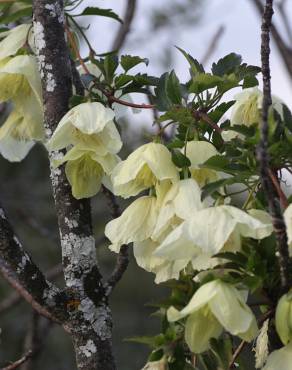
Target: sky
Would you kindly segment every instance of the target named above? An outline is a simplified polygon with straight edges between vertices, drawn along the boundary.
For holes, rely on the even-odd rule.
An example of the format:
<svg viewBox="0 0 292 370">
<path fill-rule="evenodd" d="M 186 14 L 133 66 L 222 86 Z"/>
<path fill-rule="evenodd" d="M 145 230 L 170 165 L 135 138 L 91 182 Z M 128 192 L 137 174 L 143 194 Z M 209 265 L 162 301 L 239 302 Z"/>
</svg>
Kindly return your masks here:
<svg viewBox="0 0 292 370">
<path fill-rule="evenodd" d="M 231 52 L 235 52 L 242 55 L 244 62 L 255 65 L 260 65 L 260 18 L 251 0 L 203 0 L 203 11 L 199 18 L 199 22 L 186 27 L 183 20 L 167 31 L 150 33 L 148 19 L 155 9 L 165 10 L 169 8 L 170 0 L 138 0 L 138 6 L 136 16 L 132 26 L 132 32 L 125 45 L 122 52 L 149 58 L 151 64 L 146 68 L 142 67 L 142 71 L 158 76 L 166 70 L 160 61 L 171 56 L 169 69 L 174 68 L 178 75 L 183 81 L 187 79 L 188 71 L 187 63 L 183 57 L 173 46 L 178 45 L 199 60 L 203 57 L 214 34 L 220 25 L 225 25 L 226 29 L 217 47 L 212 55 L 209 63 L 205 66 L 208 70 L 212 62 Z M 96 51 L 100 53 L 110 50 L 113 38 L 119 26 L 118 22 L 103 18 L 94 18 L 92 23 L 89 17 L 83 17 L 84 22 L 91 25 L 87 33 Z M 273 42 L 272 43 L 271 63 L 272 77 L 272 93 L 280 98 L 292 109 L 292 84 L 287 75 L 283 63 Z M 127 0 L 88 0 L 87 4 L 113 9 L 122 17 Z M 287 0 L 287 13 L 292 15 L 292 0 Z M 279 22 L 279 16 L 276 11 L 274 18 L 275 23 Z M 82 49 L 84 55 L 86 55 L 86 49 Z M 190 12 L 195 11 L 190 8 Z M 143 120 L 147 116 L 143 115 Z M 186 1 L 181 0 L 184 4 Z"/>
</svg>

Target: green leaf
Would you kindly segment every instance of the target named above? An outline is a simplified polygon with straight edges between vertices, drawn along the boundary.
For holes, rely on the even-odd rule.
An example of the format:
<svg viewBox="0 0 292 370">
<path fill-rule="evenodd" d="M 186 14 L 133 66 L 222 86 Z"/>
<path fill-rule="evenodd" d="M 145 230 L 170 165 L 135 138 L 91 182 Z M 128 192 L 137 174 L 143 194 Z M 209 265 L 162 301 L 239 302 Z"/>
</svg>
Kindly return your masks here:
<svg viewBox="0 0 292 370">
<path fill-rule="evenodd" d="M 213 122 L 218 123 L 223 116 L 230 108 L 235 102 L 234 100 L 226 103 L 224 102 L 219 105 L 212 111 L 208 113 L 208 114 L 210 118 Z M 222 129 L 222 124 L 221 127 Z"/>
<path fill-rule="evenodd" d="M 191 93 L 195 93 L 197 94 L 209 89 L 213 88 L 217 86 L 219 82 L 222 82 L 222 78 L 220 76 L 216 76 L 209 73 L 198 73 L 193 77 L 193 81 L 191 84 L 189 88 L 189 92 Z"/>
<path fill-rule="evenodd" d="M 173 151 L 172 149 L 172 160 L 173 162 L 177 167 L 182 168 L 189 167 L 191 164 L 190 160 L 182 153 L 178 150 L 174 149 Z"/>
<path fill-rule="evenodd" d="M 145 63 L 147 67 L 149 63 L 149 60 L 146 58 L 140 58 L 139 56 L 123 55 L 121 57 L 121 65 L 123 69 L 127 72 L 131 69 L 137 65 L 141 63 Z"/>
<path fill-rule="evenodd" d="M 70 108 L 72 108 L 82 103 L 88 102 L 87 101 L 87 100 L 84 96 L 78 95 L 73 95 L 70 99 L 69 106 L 70 104 Z"/>
<path fill-rule="evenodd" d="M 214 75 L 221 76 L 230 74 L 235 72 L 236 68 L 240 66 L 242 60 L 241 56 L 235 53 L 231 53 L 220 59 L 217 63 L 213 63 L 212 68 L 212 72 Z"/>
<path fill-rule="evenodd" d="M 115 81 L 115 87 L 118 89 L 126 85 L 133 80 L 133 76 L 131 76 L 124 74 L 120 74 L 122 75 L 116 76 L 114 83 Z"/>
<path fill-rule="evenodd" d="M 152 336 L 141 336 L 126 338 L 126 341 L 138 343 L 143 344 L 145 344 L 152 348 L 156 348 L 161 346 L 166 342 L 165 338 L 163 334 L 158 334 L 160 335 Z"/>
<path fill-rule="evenodd" d="M 156 89 L 155 90 L 156 97 L 155 98 L 156 105 L 158 110 L 161 111 L 166 111 L 170 109 L 172 105 L 172 103 L 168 96 L 167 89 L 167 82 L 169 77 L 169 73 L 167 72 L 160 77 L 158 85 Z"/>
<path fill-rule="evenodd" d="M 282 105 L 283 109 L 283 119 L 285 126 L 290 130 L 288 131 L 292 132 L 292 116 L 291 112 L 288 107 L 284 104 Z"/>
<path fill-rule="evenodd" d="M 13 14 L 5 15 L 1 17 L 0 18 L 0 23 L 6 24 L 15 22 L 24 17 L 31 17 L 32 15 L 32 7 L 30 6 L 15 12 Z"/>
<path fill-rule="evenodd" d="M 99 16 L 108 17 L 116 20 L 121 23 L 123 23 L 123 22 L 116 13 L 111 10 L 113 9 L 104 9 L 96 7 L 86 7 L 81 14 L 75 15 L 74 16 L 74 17 L 81 16 L 91 16 L 95 15 Z"/>
<path fill-rule="evenodd" d="M 167 94 L 171 101 L 175 104 L 181 104 L 182 97 L 180 84 L 178 79 L 174 71 L 171 71 L 171 72 L 168 79 L 167 80 Z"/>
<path fill-rule="evenodd" d="M 252 87 L 260 85 L 259 84 L 259 83 L 256 77 L 252 75 L 249 75 L 245 77 L 243 83 L 243 89 Z"/>
<path fill-rule="evenodd" d="M 104 65 L 105 77 L 106 81 L 110 84 L 112 83 L 115 72 L 118 67 L 119 63 L 118 56 L 116 55 L 109 55 L 105 57 L 104 61 Z"/>
<path fill-rule="evenodd" d="M 201 64 L 189 54 L 184 50 L 176 46 L 177 49 L 184 55 L 188 62 L 189 62 L 191 75 L 194 76 L 198 73 L 204 73 L 205 71 L 203 65 Z"/>
</svg>

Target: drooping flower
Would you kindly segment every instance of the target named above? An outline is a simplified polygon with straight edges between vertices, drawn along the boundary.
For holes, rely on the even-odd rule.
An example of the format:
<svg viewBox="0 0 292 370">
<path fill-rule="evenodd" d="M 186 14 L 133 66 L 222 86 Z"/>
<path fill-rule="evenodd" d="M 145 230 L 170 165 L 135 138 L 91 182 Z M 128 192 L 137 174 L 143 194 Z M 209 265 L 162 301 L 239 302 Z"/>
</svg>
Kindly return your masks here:
<svg viewBox="0 0 292 370">
<path fill-rule="evenodd" d="M 208 183 L 218 180 L 220 176 L 218 172 L 214 170 L 205 168 L 200 168 L 200 166 L 210 158 L 214 156 L 219 154 L 215 147 L 211 143 L 204 141 L 188 141 L 186 148 L 186 155 L 189 159 L 191 161 L 191 165 L 190 170 L 192 178 L 196 180 L 198 184 L 202 187 Z"/>
<path fill-rule="evenodd" d="M 104 183 L 104 179 L 105 175 L 109 175 L 120 159 L 116 155 L 109 153 L 103 156 L 99 155 L 94 151 L 85 149 L 81 146 L 76 145 L 70 150 L 66 154 L 63 158 L 55 163 L 55 168 L 66 162 L 65 171 L 68 180 L 72 188 L 72 194 L 77 199 L 92 197 L 99 191 L 102 183 Z"/>
<path fill-rule="evenodd" d="M 203 209 L 192 213 L 191 217 L 176 228 L 169 234 L 158 249 L 154 253 L 154 255 L 171 260 L 183 259 L 187 258 L 194 263 L 194 268 L 198 268 L 200 264 L 203 269 L 204 262 L 208 265 L 210 257 L 222 251 L 231 237 L 232 243 L 227 248 L 231 251 L 233 242 L 235 250 L 239 250 L 240 241 L 239 237 L 250 237 L 256 239 L 261 239 L 266 237 L 272 233 L 272 225 L 264 223 L 241 210 L 235 207 L 223 205 Z"/>
<path fill-rule="evenodd" d="M 114 193 L 125 198 L 136 195 L 142 191 L 150 188 L 156 185 L 159 181 L 168 180 L 172 182 L 178 181 L 178 172 L 171 159 L 171 155 L 167 148 L 163 145 L 158 143 L 150 143 L 143 145 L 130 154 L 127 159 L 119 163 L 114 170 L 112 174 L 112 178 Z"/>
<path fill-rule="evenodd" d="M 167 359 L 164 355 L 159 361 L 153 361 L 147 362 L 147 363 L 143 368 L 142 370 L 168 370 L 169 368 Z"/>
<path fill-rule="evenodd" d="M 282 348 L 278 350 L 274 351 L 268 356 L 266 364 L 262 370 L 291 370 L 292 368 L 292 342 L 289 343 L 289 344 Z"/>
<path fill-rule="evenodd" d="M 121 139 L 113 121 L 114 117 L 114 112 L 109 108 L 104 107 L 101 103 L 95 102 L 86 102 L 78 105 L 69 110 L 61 120 L 51 138 L 47 144 L 47 146 L 50 151 L 63 149 L 71 145 L 81 145 L 89 150 L 95 151 L 97 154 L 102 156 L 108 153 L 116 154 L 121 149 L 122 145 Z"/>
<path fill-rule="evenodd" d="M 291 257 L 292 255 L 292 204 L 290 204 L 285 210 L 283 215 L 286 227 L 287 237 L 288 237 L 289 253 Z"/>
<path fill-rule="evenodd" d="M 279 301 L 277 305 L 275 317 L 276 330 L 281 340 L 284 345 L 288 344 L 291 341 L 292 337 L 292 295 L 291 293 L 287 293 L 282 296 Z"/>
<path fill-rule="evenodd" d="M 245 89 L 234 97 L 236 101 L 232 108 L 231 116 L 230 121 L 231 126 L 240 125 L 250 126 L 253 124 L 259 124 L 261 117 L 261 113 L 263 98 L 263 92 L 256 87 Z M 240 135 L 234 131 L 226 130 L 228 131 L 223 131 L 222 136 L 225 141 L 230 140 L 236 137 L 240 137 Z M 279 99 L 273 96 L 272 99 L 273 99 L 272 106 L 282 116 L 282 107 L 281 103 Z"/>
<path fill-rule="evenodd" d="M 152 239 L 157 240 L 161 239 L 161 235 L 171 226 L 173 227 L 178 225 L 181 221 L 188 219 L 193 212 L 204 208 L 203 204 L 201 200 L 201 192 L 199 187 L 196 181 L 192 179 L 186 179 L 177 182 L 173 184 L 165 195 L 161 204 L 156 226 L 154 231 L 152 235 Z"/>
<path fill-rule="evenodd" d="M 248 342 L 255 338 L 258 331 L 255 317 L 250 309 L 246 304 L 243 295 L 233 286 L 219 280 L 215 280 L 201 286 L 196 292 L 186 307 L 180 311 L 171 306 L 167 312 L 167 317 L 170 322 L 174 322 L 188 316 L 185 326 L 185 339 L 192 352 L 199 353 L 206 351 L 209 346 L 209 342 L 211 338 L 217 338 L 221 333 L 223 329 L 238 337 Z"/>
<path fill-rule="evenodd" d="M 110 249 L 116 252 L 119 252 L 120 248 L 123 244 L 128 244 L 132 242 L 138 242 L 143 241 L 150 237 L 153 232 L 156 222 L 158 213 L 157 198 L 153 196 L 143 196 L 134 201 L 122 214 L 121 216 L 109 222 L 105 228 L 105 235 L 112 243 Z"/>
<path fill-rule="evenodd" d="M 13 56 L 23 47 L 24 47 L 26 42 L 27 42 L 31 49 L 34 50 L 34 39 L 32 31 L 32 23 L 28 24 L 22 24 L 17 26 L 6 32 L 0 33 L 0 38 L 3 38 L 0 43 L 0 61 L 8 57 Z"/>
<path fill-rule="evenodd" d="M 0 152 L 4 157 L 10 161 L 20 161 L 25 157 L 33 145 L 35 140 L 42 140 L 44 136 L 42 103 L 40 78 L 35 58 L 32 56 L 23 55 L 2 61 L 0 67 L 0 101 L 5 102 L 9 101 L 12 105 L 12 111 L 0 129 Z"/>
</svg>

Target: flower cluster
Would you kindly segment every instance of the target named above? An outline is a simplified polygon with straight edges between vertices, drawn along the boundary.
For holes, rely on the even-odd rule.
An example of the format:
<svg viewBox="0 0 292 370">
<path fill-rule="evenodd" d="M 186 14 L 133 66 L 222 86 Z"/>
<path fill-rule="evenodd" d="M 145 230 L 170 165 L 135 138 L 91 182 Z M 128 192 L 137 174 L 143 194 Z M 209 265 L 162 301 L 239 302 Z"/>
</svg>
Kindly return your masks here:
<svg viewBox="0 0 292 370">
<path fill-rule="evenodd" d="M 21 48 L 27 47 L 34 48 L 34 40 L 31 31 L 32 24 L 23 24 L 16 27 L 11 30 L 1 34 L 4 38 L 0 43 L 0 102 L 9 102 L 8 109 L 9 113 L 7 118 L 0 128 L 0 153 L 7 159 L 13 162 L 22 160 L 27 154 L 36 141 L 42 141 L 44 138 L 43 115 L 40 78 L 35 57 L 29 54 L 18 54 Z"/>
</svg>

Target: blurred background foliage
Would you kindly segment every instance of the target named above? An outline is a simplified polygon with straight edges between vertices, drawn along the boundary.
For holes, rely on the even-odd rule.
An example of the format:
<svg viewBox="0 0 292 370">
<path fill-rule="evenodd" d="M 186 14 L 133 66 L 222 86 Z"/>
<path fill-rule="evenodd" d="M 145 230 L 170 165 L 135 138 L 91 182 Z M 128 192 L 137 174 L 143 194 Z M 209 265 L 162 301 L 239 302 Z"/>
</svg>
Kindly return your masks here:
<svg viewBox="0 0 292 370">
<path fill-rule="evenodd" d="M 26 248 L 43 271 L 47 271 L 49 275 L 53 275 L 56 282 L 62 286 L 62 275 L 53 270 L 60 264 L 61 256 L 54 205 L 50 185 L 47 153 L 43 147 L 36 145 L 22 163 L 10 163 L 0 156 L 0 198 L 18 235 Z M 151 315 L 153 308 L 146 305 L 164 298 L 167 287 L 155 285 L 153 276 L 139 268 L 132 258 L 127 272 L 112 297 L 112 304 L 114 327 L 114 348 L 120 370 L 134 370 L 141 369 L 147 360 L 148 348 L 125 340 L 127 338 L 140 335 L 150 335 L 159 332 L 159 320 Z M 31 340 L 46 342 L 38 357 L 22 366 L 21 370 L 52 370 L 64 370 L 75 369 L 74 357 L 70 341 L 62 329 L 55 325 L 48 325 L 45 319 L 40 319 L 37 323 L 41 328 L 41 338 L 30 338 L 32 325 L 36 320 L 29 305 L 21 300 L 9 306 L 9 302 L 16 297 L 11 288 L 4 279 L 0 279 L 0 367 L 19 358 Z M 138 46 L 145 45 L 142 57 L 155 57 L 157 65 L 163 70 L 173 67 L 174 39 L 179 40 L 187 31 L 193 39 L 203 23 L 204 17 L 208 12 L 208 0 L 175 0 L 166 2 L 149 1 L 148 12 L 138 21 L 144 24 L 140 27 L 134 26 L 128 40 L 129 49 L 134 50 Z M 111 217 L 104 197 L 101 193 L 93 199 L 93 217 L 100 265 L 105 275 L 109 275 L 114 263 L 115 255 L 107 250 L 107 242 L 103 236 L 104 225 Z M 127 119 L 122 123 L 124 148 L 121 154 L 122 158 L 134 148 L 149 137 L 151 129 L 137 128 L 136 124 Z M 204 53 L 208 58 L 220 41 L 218 36 L 212 40 L 202 40 Z M 82 19 L 83 26 L 100 21 L 99 17 Z M 116 2 L 120 11 L 127 5 L 127 0 Z M 155 40 L 156 50 L 148 53 L 151 48 L 151 40 Z M 142 114 L 142 120 L 150 121 L 154 117 Z M 97 4 L 106 7 L 108 2 L 104 1 Z M 140 0 L 142 3 L 149 0 Z"/>
</svg>

